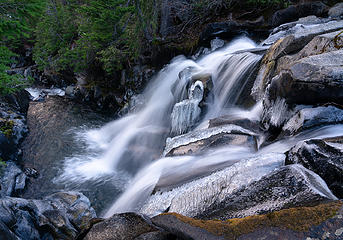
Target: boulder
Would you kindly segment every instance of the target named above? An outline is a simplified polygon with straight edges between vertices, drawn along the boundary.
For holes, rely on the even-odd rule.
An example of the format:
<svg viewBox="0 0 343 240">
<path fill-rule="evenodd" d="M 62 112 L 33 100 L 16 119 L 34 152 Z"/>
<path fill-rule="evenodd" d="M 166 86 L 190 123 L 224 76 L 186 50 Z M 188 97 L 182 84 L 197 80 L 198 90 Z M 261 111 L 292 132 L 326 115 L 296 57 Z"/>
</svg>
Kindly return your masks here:
<svg viewBox="0 0 343 240">
<path fill-rule="evenodd" d="M 122 214 L 113 215 L 112 217 L 94 225 L 84 239 L 87 240 L 111 240 L 109 239 L 118 240 L 133 240 L 146 233 L 155 232 L 160 230 L 152 224 L 150 219 L 138 214 L 134 213 L 124 213 Z"/>
<path fill-rule="evenodd" d="M 297 5 L 292 5 L 284 9 L 276 11 L 273 15 L 271 21 L 271 25 L 274 26 L 278 26 L 282 24 L 287 23 L 298 20 L 300 18 L 305 17 L 311 15 L 322 17 L 326 15 L 328 11 L 328 6 L 327 6 L 323 3 L 319 1 L 315 2 L 309 2 Z"/>
<path fill-rule="evenodd" d="M 333 239 L 331 240 L 341 239 L 343 233 L 342 228 L 343 227 L 342 220 L 343 209 L 342 202 L 337 201 L 327 203 L 323 203 L 315 206 L 307 207 L 301 207 L 286 209 L 262 215 L 252 216 L 244 218 L 234 219 L 229 219 L 225 221 L 213 220 L 200 220 L 187 217 L 174 213 L 162 214 L 153 218 L 153 223 L 185 239 L 232 239 L 245 240 L 268 239 Z"/>
<path fill-rule="evenodd" d="M 27 176 L 18 168 L 14 162 L 8 161 L 7 163 L 6 161 L 6 166 L 1 169 L 2 173 L 4 174 L 0 174 L 0 199 L 1 197 L 10 196 L 15 196 L 22 191 L 23 191 L 26 185 Z"/>
<path fill-rule="evenodd" d="M 342 83 L 343 75 L 343 70 L 341 66 L 343 65 L 343 50 L 338 50 L 304 58 L 298 61 L 288 70 L 283 71 L 277 76 L 272 79 L 271 85 L 269 91 L 269 96 L 270 100 L 274 100 L 278 98 L 284 98 L 288 104 L 314 104 L 330 102 L 339 103 L 337 104 L 343 103 L 343 87 Z"/>
<path fill-rule="evenodd" d="M 331 8 L 330 9 L 328 13 L 329 16 L 333 18 L 342 17 L 343 15 L 343 3 L 337 3 L 336 5 Z"/>
<path fill-rule="evenodd" d="M 300 164 L 316 173 L 325 180 L 328 186 L 337 197 L 343 199 L 343 147 L 342 143 L 336 143 L 334 139 L 321 140 L 317 139 L 305 141 L 300 142 L 286 153 L 286 164 Z"/>
<path fill-rule="evenodd" d="M 282 135 L 291 135 L 307 129 L 323 125 L 337 124 L 343 122 L 343 110 L 339 108 L 329 105 L 331 106 L 325 106 L 313 108 L 305 108 L 300 110 L 296 112 L 294 116 L 289 119 L 285 124 L 282 129 L 283 131 Z"/>
<path fill-rule="evenodd" d="M 4 197 L 0 199 L 0 224 L 0 228 L 7 232 L 7 234 L 13 233 L 14 236 L 19 239 L 72 239 L 76 237 L 79 231 L 81 231 L 88 227 L 88 223 L 91 219 L 96 217 L 94 209 L 90 206 L 90 202 L 83 194 L 75 192 L 66 192 L 62 193 L 57 193 L 47 197 L 42 200 L 29 200 L 18 198 Z"/>
<path fill-rule="evenodd" d="M 264 56 L 251 92 L 253 97 L 257 100 L 261 100 L 268 85 L 271 81 L 272 78 L 280 74 L 281 70 L 287 70 L 299 60 L 312 55 L 319 55 L 331 51 L 339 50 L 343 44 L 342 43 L 342 38 L 338 35 L 343 27 L 343 21 L 333 21 L 329 22 L 325 22 L 320 24 L 308 25 L 297 23 L 297 22 L 290 26 L 283 26 L 287 29 L 282 28 L 276 29 L 264 43 L 266 45 L 272 45 Z"/>
<path fill-rule="evenodd" d="M 324 53 L 339 50 L 343 45 L 343 38 L 341 31 L 337 31 L 325 34 L 319 35 L 313 38 L 302 50 L 297 53 L 293 55 L 287 55 L 283 57 L 279 55 L 279 58 L 277 62 L 277 68 L 276 73 L 280 73 L 283 70 L 289 69 L 294 63 L 300 59 L 314 55 L 318 55 Z"/>
<path fill-rule="evenodd" d="M 343 25 L 343 20 L 322 20 L 321 24 L 310 22 L 296 22 L 283 25 L 273 30 L 269 37 L 261 45 L 271 45 L 283 38 L 289 35 L 294 35 L 294 41 L 288 46 L 287 50 L 290 52 L 294 52 L 303 48 L 308 42 L 312 40 L 315 36 L 340 30 Z"/>
<path fill-rule="evenodd" d="M 246 185 L 237 191 L 231 194 L 226 196 L 220 204 L 214 204 L 196 217 L 203 219 L 218 219 L 225 220 L 231 218 L 244 217 L 259 214 L 263 214 L 287 208 L 317 204 L 324 201 L 333 200 L 337 200 L 325 183 L 317 174 L 307 169 L 300 165 L 296 164 L 283 167 L 261 178 L 261 179 Z"/>
<path fill-rule="evenodd" d="M 284 154 L 266 154 L 242 160 L 240 159 L 248 156 L 245 152 L 243 155 L 236 155 L 237 159 L 231 161 L 227 161 L 225 168 L 209 175 L 192 181 L 188 180 L 188 182 L 182 181 L 183 175 L 172 181 L 166 181 L 161 178 L 157 184 L 161 189 L 151 196 L 145 204 L 141 207 L 140 212 L 149 216 L 155 216 L 164 212 L 174 212 L 191 217 L 200 216 L 213 206 L 217 206 L 243 186 L 249 184 L 262 178 L 263 176 L 284 165 Z M 193 174 L 189 170 L 188 175 Z M 160 185 L 165 181 L 164 186 Z M 174 181 L 179 180 L 179 182 Z"/>
<path fill-rule="evenodd" d="M 216 147 L 223 146 L 228 144 L 235 145 L 245 145 L 255 149 L 257 141 L 257 135 L 251 131 L 238 126 L 229 124 L 227 125 L 205 129 L 195 130 L 187 134 L 182 135 L 172 138 L 168 138 L 165 149 L 163 155 L 166 156 L 175 156 L 188 154 L 193 153 L 199 153 L 209 149 L 211 147 Z"/>
</svg>

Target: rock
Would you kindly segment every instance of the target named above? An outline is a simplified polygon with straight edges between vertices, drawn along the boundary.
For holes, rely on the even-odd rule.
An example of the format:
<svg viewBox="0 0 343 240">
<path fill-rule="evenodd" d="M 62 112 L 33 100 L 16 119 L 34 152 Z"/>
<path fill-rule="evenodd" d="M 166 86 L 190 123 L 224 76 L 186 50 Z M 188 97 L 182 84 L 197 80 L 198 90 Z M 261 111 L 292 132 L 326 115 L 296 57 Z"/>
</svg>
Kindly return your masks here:
<svg viewBox="0 0 343 240">
<path fill-rule="evenodd" d="M 30 96 L 28 92 L 24 90 L 21 90 L 14 93 L 0 98 L 0 100 L 5 102 L 13 109 L 17 112 L 21 113 L 25 115 L 27 111 L 29 106 Z"/>
<path fill-rule="evenodd" d="M 269 154 L 253 157 L 249 159 L 241 160 L 239 158 L 247 158 L 247 153 L 243 156 L 237 156 L 238 159 L 227 162 L 225 169 L 213 173 L 207 176 L 185 183 L 185 179 L 181 177 L 177 179 L 173 179 L 174 183 L 168 179 L 160 179 L 157 185 L 161 190 L 152 195 L 139 211 L 140 212 L 149 216 L 155 216 L 164 212 L 174 212 L 191 217 L 199 216 L 208 209 L 215 205 L 220 205 L 221 202 L 240 188 L 262 178 L 263 176 L 284 165 L 284 154 Z M 188 171 L 188 177 L 192 172 Z M 191 179 L 195 178 L 193 175 Z"/>
<path fill-rule="evenodd" d="M 145 233 L 141 235 L 140 236 L 135 238 L 134 240 L 177 240 L 178 238 L 174 235 L 170 233 L 163 231 L 154 231 L 156 232 L 151 232 Z"/>
<path fill-rule="evenodd" d="M 259 123 L 257 120 L 253 119 L 237 117 L 230 115 L 226 115 L 222 116 L 212 119 L 209 120 L 209 128 L 221 126 L 230 124 L 239 126 L 245 129 L 249 129 L 253 131 L 254 132 L 258 133 L 260 129 L 259 128 Z"/>
<path fill-rule="evenodd" d="M 242 34 L 244 31 L 241 27 L 241 25 L 235 21 L 228 21 L 226 22 L 217 22 L 208 24 L 205 28 L 201 34 L 199 38 L 202 43 L 208 42 L 212 39 L 216 38 L 217 37 L 224 37 L 224 39 L 231 39 Z"/>
<path fill-rule="evenodd" d="M 264 45 L 271 45 L 283 38 L 289 35 L 294 35 L 294 41 L 289 45 L 287 49 L 289 53 L 302 49 L 308 42 L 312 40 L 315 36 L 336 31 L 340 30 L 343 26 L 343 20 L 328 21 L 324 20 L 321 24 L 315 23 L 317 24 L 301 24 L 296 22 L 291 24 L 282 25 L 278 28 L 274 29 L 270 36 L 261 44 Z"/>
<path fill-rule="evenodd" d="M 310 2 L 297 5 L 292 5 L 287 8 L 280 10 L 276 11 L 273 15 L 271 21 L 271 25 L 274 26 L 278 26 L 284 23 L 287 23 L 298 20 L 299 18 L 304 17 L 311 15 L 322 17 L 326 15 L 328 10 L 328 6 L 327 6 L 323 3 L 319 1 L 315 2 Z"/>
<path fill-rule="evenodd" d="M 343 46 L 343 37 L 340 35 L 341 31 L 333 32 L 316 36 L 300 51 L 296 54 L 292 55 L 287 55 L 278 59 L 277 64 L 277 68 L 276 72 L 277 74 L 284 70 L 289 69 L 297 61 L 303 58 L 328 52 L 335 51 L 341 47 L 339 46 Z"/>
<path fill-rule="evenodd" d="M 183 155 L 191 153 L 199 153 L 212 147 L 217 147 L 229 144 L 236 145 L 246 145 L 252 148 L 256 148 L 257 136 L 254 132 L 235 125 L 223 125 L 225 126 L 214 127 L 212 128 L 195 130 L 187 134 L 182 135 L 172 138 L 168 138 L 165 149 L 163 155 L 166 156 L 170 156 Z"/>
<path fill-rule="evenodd" d="M 94 225 L 84 239 L 87 240 L 111 240 L 109 239 L 118 240 L 133 240 L 141 235 L 146 233 L 158 231 L 158 229 L 151 223 L 150 219 L 138 214 L 134 213 L 125 213 L 121 214 L 113 215 L 112 217 Z"/>
<path fill-rule="evenodd" d="M 8 232 L 13 233 L 17 239 L 72 239 L 76 237 L 79 232 L 88 226 L 85 223 L 96 217 L 95 212 L 90 206 L 90 202 L 83 194 L 74 192 L 66 192 L 52 195 L 42 200 L 29 200 L 18 198 L 4 197 L 0 199 L 0 229 L 3 228 Z"/>
<path fill-rule="evenodd" d="M 0 157 L 2 160 L 5 159 L 13 159 L 17 149 L 16 150 L 14 143 L 9 140 L 7 136 L 5 136 L 0 130 Z"/>
<path fill-rule="evenodd" d="M 314 104 L 330 102 L 339 103 L 337 104 L 343 103 L 343 87 L 342 83 L 343 75 L 343 70 L 340 65 L 343 65 L 343 50 L 330 52 L 304 58 L 298 61 L 287 71 L 282 71 L 279 76 L 273 77 L 269 91 L 269 99 L 274 100 L 278 98 L 284 98 L 288 104 Z"/>
<path fill-rule="evenodd" d="M 0 199 L 1 197 L 10 196 L 14 196 L 24 189 L 25 188 L 27 176 L 16 166 L 14 162 L 10 161 L 6 162 L 6 167 L 0 170 L 4 173 L 0 176 Z"/>
<path fill-rule="evenodd" d="M 261 100 L 264 96 L 264 91 L 273 78 L 283 70 L 287 70 L 299 60 L 303 58 L 328 52 L 338 50 L 343 43 L 343 39 L 337 36 L 343 27 L 343 25 L 337 29 L 333 26 L 337 26 L 343 23 L 343 21 L 339 22 L 329 22 L 320 24 L 310 25 L 297 24 L 286 30 L 273 30 L 276 32 L 271 34 L 270 38 L 265 41 L 266 44 L 273 44 L 264 56 L 262 60 L 261 65 L 252 89 L 252 96 L 257 100 Z M 294 54 L 292 55 L 286 55 L 288 54 Z M 297 53 L 300 49 L 301 51 Z"/>
<path fill-rule="evenodd" d="M 168 230 L 169 232 L 173 233 L 182 239 L 186 239 L 207 240 L 214 240 L 225 239 L 222 237 L 216 236 L 216 235 L 203 228 L 197 226 L 193 226 L 193 225 L 183 221 L 178 218 L 179 215 L 165 214 L 154 217 L 152 220 L 154 224 Z"/>
<path fill-rule="evenodd" d="M 260 215 L 237 219 L 230 219 L 225 221 L 213 220 L 204 220 L 194 219 L 173 213 L 163 214 L 155 217 L 151 220 L 160 227 L 167 229 L 171 232 L 186 237 L 185 239 L 232 239 L 245 240 L 268 239 L 341 239 L 342 233 L 342 219 L 343 211 L 342 202 L 338 201 L 335 201 L 310 207 L 302 207 L 286 209 L 274 212 L 264 215 Z"/>
<path fill-rule="evenodd" d="M 75 95 L 75 87 L 73 86 L 68 86 L 65 91 L 65 95 L 70 97 L 74 97 Z"/>
<path fill-rule="evenodd" d="M 335 143 L 333 139 L 324 140 L 315 139 L 311 140 L 300 142 L 286 153 L 286 164 L 300 164 L 316 173 L 325 180 L 328 186 L 335 195 L 339 198 L 343 199 L 343 145 L 340 143 Z"/>
<path fill-rule="evenodd" d="M 329 16 L 333 18 L 340 17 L 342 17 L 343 15 L 343 3 L 337 3 L 336 5 L 331 8 L 330 9 L 328 13 Z"/>
<path fill-rule="evenodd" d="M 337 124 L 343 122 L 343 110 L 333 106 L 328 106 L 324 107 L 310 108 L 305 108 L 300 110 L 291 118 L 286 122 L 282 129 L 284 134 L 288 135 L 292 135 L 301 131 L 314 127 L 318 126 L 323 125 Z"/>
<path fill-rule="evenodd" d="M 240 218 L 259 214 L 263 214 L 287 208 L 317 204 L 324 201 L 333 200 L 338 200 L 331 192 L 324 181 L 315 173 L 307 169 L 300 165 L 295 164 L 283 167 L 261 178 L 261 179 L 244 186 L 239 190 L 225 197 L 220 203 L 212 205 L 196 217 L 204 219 L 218 219 L 225 220 L 229 218 Z"/>
</svg>

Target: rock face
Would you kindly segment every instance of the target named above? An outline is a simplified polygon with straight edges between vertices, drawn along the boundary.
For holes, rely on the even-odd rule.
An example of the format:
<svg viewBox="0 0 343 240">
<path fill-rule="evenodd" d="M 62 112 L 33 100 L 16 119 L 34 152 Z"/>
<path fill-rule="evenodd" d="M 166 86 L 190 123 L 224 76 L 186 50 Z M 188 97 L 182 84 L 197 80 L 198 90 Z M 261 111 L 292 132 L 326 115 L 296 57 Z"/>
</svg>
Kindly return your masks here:
<svg viewBox="0 0 343 240">
<path fill-rule="evenodd" d="M 84 239 L 87 240 L 133 240 L 139 237 L 144 234 L 158 231 L 158 228 L 153 225 L 149 219 L 141 215 L 133 213 L 124 213 L 122 214 L 115 215 L 110 218 L 102 222 L 95 224 L 91 229 Z"/>
<path fill-rule="evenodd" d="M 226 196 L 224 200 L 219 204 L 215 204 L 197 216 L 203 219 L 220 219 L 224 220 L 230 218 L 244 217 L 271 212 L 290 207 L 303 206 L 314 204 L 324 201 L 337 199 L 331 192 L 324 181 L 316 174 L 300 165 L 289 165 L 273 172 L 259 180 L 241 188 L 241 189 L 236 192 Z"/>
<path fill-rule="evenodd" d="M 4 232 L 13 239 L 70 239 L 75 238 L 80 231 L 89 227 L 88 224 L 91 219 L 96 217 L 95 212 L 91 206 L 89 201 L 83 194 L 75 192 L 61 192 L 49 196 L 41 200 L 27 200 L 19 198 L 4 197 L 0 199 L 0 231 Z"/>
<path fill-rule="evenodd" d="M 238 145 L 246 145 L 252 148 L 256 148 L 257 138 L 256 134 L 253 132 L 238 126 L 234 125 L 226 125 L 222 126 L 205 129 L 196 130 L 184 135 L 182 135 L 172 138 L 168 138 L 164 153 L 164 156 L 172 156 L 183 155 L 191 153 L 199 153 L 211 147 L 217 147 L 222 146 L 227 144 Z"/>
<path fill-rule="evenodd" d="M 315 172 L 324 179 L 328 186 L 332 191 L 338 198 L 343 198 L 343 147 L 342 143 L 336 143 L 335 139 L 321 140 L 316 140 L 311 140 L 300 142 L 286 153 L 286 164 L 300 164 L 309 169 Z"/>
<path fill-rule="evenodd" d="M 311 207 L 304 207 L 292 208 L 274 212 L 264 215 L 255 216 L 239 219 L 230 219 L 225 221 L 211 220 L 199 220 L 190 218 L 174 213 L 168 214 L 164 214 L 157 216 L 152 219 L 153 223 L 171 232 L 183 237 L 183 239 L 232 239 L 245 240 L 268 239 L 333 239 L 331 240 L 341 239 L 343 234 L 342 229 L 342 217 L 343 211 L 342 202 L 337 201 L 335 202 L 326 203 Z"/>
</svg>

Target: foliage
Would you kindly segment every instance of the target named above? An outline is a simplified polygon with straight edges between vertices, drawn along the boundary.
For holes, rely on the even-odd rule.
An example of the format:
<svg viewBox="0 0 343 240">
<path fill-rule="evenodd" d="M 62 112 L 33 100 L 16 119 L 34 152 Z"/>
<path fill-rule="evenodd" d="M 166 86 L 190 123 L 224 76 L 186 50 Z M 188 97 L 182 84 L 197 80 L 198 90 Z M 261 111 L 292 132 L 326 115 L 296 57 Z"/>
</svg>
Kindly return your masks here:
<svg viewBox="0 0 343 240">
<path fill-rule="evenodd" d="M 12 51 L 18 47 L 23 39 L 27 39 L 31 37 L 32 30 L 34 26 L 35 21 L 39 18 L 41 11 L 44 7 L 44 1 L 40 0 L 3 0 L 0 4 L 0 95 L 11 93 L 23 86 L 22 76 L 15 74 L 11 75 L 7 73 L 10 68 L 10 64 L 14 63 L 14 57 L 17 55 Z"/>
<path fill-rule="evenodd" d="M 36 32 L 36 37 L 37 41 L 34 51 L 34 59 L 42 69 L 47 68 L 55 71 L 66 70 L 70 70 L 76 72 L 86 71 L 90 66 L 100 66 L 106 72 L 110 74 L 118 70 L 122 69 L 124 64 L 128 65 L 137 59 L 140 53 L 143 37 L 151 33 L 156 28 L 157 16 L 150 16 L 151 9 L 150 0 L 141 1 L 139 0 L 132 1 L 122 0 L 100 0 L 96 1 L 88 0 L 73 0 L 65 1 L 55 0 L 49 2 L 46 12 L 42 20 L 38 25 Z M 152 17 L 155 17 L 156 22 L 150 21 Z M 146 22 L 148 22 L 156 25 L 151 26 Z"/>
</svg>

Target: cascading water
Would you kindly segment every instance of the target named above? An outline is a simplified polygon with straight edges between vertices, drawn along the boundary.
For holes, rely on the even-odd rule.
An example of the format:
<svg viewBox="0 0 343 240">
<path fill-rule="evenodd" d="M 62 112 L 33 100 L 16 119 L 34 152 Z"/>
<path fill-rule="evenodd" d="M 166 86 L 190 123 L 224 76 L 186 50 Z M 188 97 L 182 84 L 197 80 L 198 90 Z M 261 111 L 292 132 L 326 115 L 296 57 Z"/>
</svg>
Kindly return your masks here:
<svg viewBox="0 0 343 240">
<path fill-rule="evenodd" d="M 256 140 L 256 147 L 235 145 L 230 145 L 219 148 L 210 149 L 204 153 L 161 158 L 163 150 L 166 144 L 176 140 L 167 137 L 185 133 L 193 128 L 200 129 L 206 129 L 206 135 L 217 135 L 218 128 L 208 128 L 207 124 L 209 119 L 229 114 L 232 118 L 244 118 L 259 122 L 262 110 L 261 103 L 257 103 L 254 107 L 249 110 L 239 109 L 236 104 L 249 82 L 253 77 L 253 71 L 258 64 L 262 56 L 252 52 L 257 46 L 250 39 L 243 37 L 216 51 L 206 55 L 195 61 L 182 57 L 178 57 L 157 74 L 145 91 L 143 96 L 145 103 L 140 110 L 109 123 L 100 129 L 95 129 L 80 133 L 88 145 L 84 155 L 73 156 L 65 160 L 64 172 L 57 180 L 65 183 L 72 182 L 80 183 L 88 180 L 101 182 L 106 176 L 118 174 L 122 171 L 135 175 L 124 192 L 105 213 L 104 217 L 109 217 L 114 213 L 130 211 L 139 211 L 153 215 L 164 211 L 170 204 L 171 200 L 180 192 L 185 192 L 193 185 L 200 185 L 195 181 L 223 168 L 232 173 L 230 181 L 235 183 L 227 191 L 232 191 L 237 188 L 257 179 L 283 165 L 284 158 L 283 152 L 288 149 L 297 141 L 312 137 L 335 136 L 339 132 L 343 132 L 343 126 L 340 125 L 314 132 L 304 133 L 292 139 L 280 141 L 256 151 L 263 137 L 251 131 L 233 126 L 227 126 L 223 131 L 230 133 L 248 135 Z M 197 141 L 196 137 L 190 134 L 187 142 Z M 213 88 L 206 86 L 205 78 L 213 83 Z M 160 203 L 161 209 L 156 209 L 156 201 Z M 151 198 L 153 191 L 161 193 Z M 199 135 L 204 135 L 204 131 L 199 131 Z M 118 196 L 111 196 L 114 201 Z"/>
</svg>

